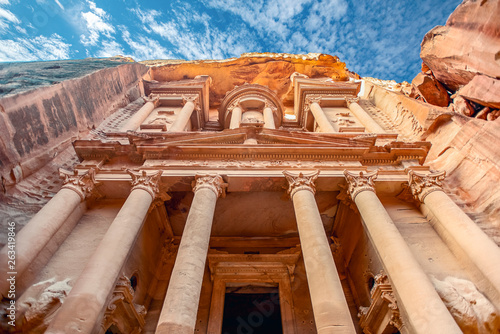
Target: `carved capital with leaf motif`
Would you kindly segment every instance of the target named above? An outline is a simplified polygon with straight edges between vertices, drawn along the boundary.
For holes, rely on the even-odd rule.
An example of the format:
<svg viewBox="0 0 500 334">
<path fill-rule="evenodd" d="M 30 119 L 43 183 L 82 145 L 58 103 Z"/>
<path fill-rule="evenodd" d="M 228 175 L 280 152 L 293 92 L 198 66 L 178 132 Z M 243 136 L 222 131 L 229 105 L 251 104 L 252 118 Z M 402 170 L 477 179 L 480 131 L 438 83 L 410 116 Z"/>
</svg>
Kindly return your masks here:
<svg viewBox="0 0 500 334">
<path fill-rule="evenodd" d="M 293 195 L 298 191 L 303 190 L 307 190 L 315 194 L 316 190 L 315 182 L 319 174 L 319 170 L 307 174 L 299 173 L 299 175 L 290 173 L 292 172 L 284 171 L 283 173 L 288 182 L 289 186 L 287 192 L 293 200 Z"/>
<path fill-rule="evenodd" d="M 378 174 L 378 170 L 370 173 L 365 173 L 361 171 L 359 173 L 355 173 L 344 170 L 344 173 L 347 184 L 347 191 L 354 202 L 356 196 L 360 193 L 364 191 L 370 191 L 375 192 L 374 184 L 374 180 L 376 179 Z"/>
<path fill-rule="evenodd" d="M 160 102 L 160 100 L 159 95 L 150 93 L 152 94 L 148 95 L 150 96 L 144 98 L 147 104 L 147 102 L 151 102 L 153 103 L 155 108 L 159 106 Z"/>
<path fill-rule="evenodd" d="M 184 105 L 189 102 L 192 102 L 194 105 L 194 109 L 198 111 L 199 110 L 201 109 L 200 104 L 199 94 L 184 94 L 183 96 L 182 94 L 183 103 Z"/>
<path fill-rule="evenodd" d="M 91 196 L 96 195 L 95 187 L 100 184 L 95 180 L 96 172 L 94 168 L 90 168 L 88 171 L 82 172 L 76 169 L 72 172 L 68 171 L 64 169 L 60 168 L 59 171 L 60 178 L 64 180 L 62 182 L 63 184 L 62 189 L 70 189 L 76 192 L 80 197 L 82 201 Z"/>
<path fill-rule="evenodd" d="M 162 172 L 161 170 L 148 175 L 145 170 L 137 171 L 127 170 L 128 174 L 132 177 L 131 185 L 132 187 L 131 192 L 137 189 L 141 189 L 148 192 L 154 200 L 159 193 L 159 185 Z"/>
<path fill-rule="evenodd" d="M 443 181 L 445 177 L 445 171 L 428 174 L 420 173 L 416 172 L 410 169 L 408 173 L 409 181 L 408 181 L 411 192 L 415 199 L 423 203 L 426 196 L 434 191 L 442 191 L 442 185 L 441 181 Z"/>
<path fill-rule="evenodd" d="M 350 105 L 350 104 L 354 103 L 358 103 L 359 101 L 359 97 L 345 97 L 345 100 L 348 108 Z"/>
<path fill-rule="evenodd" d="M 201 189 L 209 189 L 213 191 L 216 195 L 218 197 L 222 196 L 223 198 L 225 195 L 225 190 L 228 186 L 220 175 L 215 174 L 213 175 L 196 175 L 193 184 L 193 192 L 195 193 Z"/>
</svg>

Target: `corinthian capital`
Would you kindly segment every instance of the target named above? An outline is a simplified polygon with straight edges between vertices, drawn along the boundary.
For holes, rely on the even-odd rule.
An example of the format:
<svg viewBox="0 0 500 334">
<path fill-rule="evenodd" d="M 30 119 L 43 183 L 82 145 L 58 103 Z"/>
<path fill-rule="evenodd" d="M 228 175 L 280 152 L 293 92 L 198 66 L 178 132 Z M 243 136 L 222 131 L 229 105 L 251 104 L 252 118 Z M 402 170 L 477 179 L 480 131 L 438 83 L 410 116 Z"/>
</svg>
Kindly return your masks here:
<svg viewBox="0 0 500 334">
<path fill-rule="evenodd" d="M 410 180 L 408 181 L 411 192 L 415 199 L 422 203 L 427 195 L 434 191 L 442 190 L 442 185 L 441 181 L 445 179 L 445 171 L 428 174 L 418 173 L 412 170 L 409 170 L 408 175 Z"/>
<path fill-rule="evenodd" d="M 220 175 L 215 174 L 213 175 L 196 175 L 193 184 L 193 192 L 195 193 L 199 190 L 205 188 L 212 190 L 216 195 L 218 197 L 223 196 L 224 198 L 225 192 L 225 188 L 227 188 L 227 183 L 224 183 L 224 181 Z"/>
<path fill-rule="evenodd" d="M 345 97 L 345 102 L 346 100 L 347 106 L 348 106 L 353 103 L 358 103 L 359 101 L 359 97 Z"/>
<path fill-rule="evenodd" d="M 153 103 L 155 107 L 159 107 L 158 106 L 160 102 L 159 95 L 155 94 L 151 94 L 143 99 L 147 102 L 151 102 Z"/>
<path fill-rule="evenodd" d="M 300 190 L 306 190 L 311 191 L 314 195 L 316 191 L 315 182 L 319 174 L 319 170 L 306 174 L 300 173 L 298 175 L 290 173 L 292 172 L 284 171 L 283 173 L 288 182 L 289 186 L 287 192 L 293 200 L 293 195 Z"/>
<path fill-rule="evenodd" d="M 370 173 L 365 173 L 361 171 L 359 173 L 355 173 L 344 170 L 345 180 L 346 178 L 348 188 L 347 189 L 348 193 L 354 202 L 356 196 L 363 191 L 370 191 L 375 192 L 374 184 L 374 180 L 376 179 L 378 174 L 378 170 Z"/>
<path fill-rule="evenodd" d="M 156 171 L 148 175 L 145 170 L 137 171 L 127 170 L 128 174 L 132 177 L 131 185 L 132 187 L 131 191 L 137 189 L 141 189 L 147 191 L 151 195 L 154 200 L 159 192 L 159 182 L 163 171 Z"/>
<path fill-rule="evenodd" d="M 75 170 L 71 172 L 61 168 L 59 170 L 59 174 L 63 184 L 62 189 L 70 189 L 76 192 L 80 197 L 82 202 L 83 201 L 90 196 L 95 192 L 95 188 L 98 184 L 95 179 L 96 172 L 94 168 L 90 168 L 88 171 L 82 172 Z"/>
</svg>

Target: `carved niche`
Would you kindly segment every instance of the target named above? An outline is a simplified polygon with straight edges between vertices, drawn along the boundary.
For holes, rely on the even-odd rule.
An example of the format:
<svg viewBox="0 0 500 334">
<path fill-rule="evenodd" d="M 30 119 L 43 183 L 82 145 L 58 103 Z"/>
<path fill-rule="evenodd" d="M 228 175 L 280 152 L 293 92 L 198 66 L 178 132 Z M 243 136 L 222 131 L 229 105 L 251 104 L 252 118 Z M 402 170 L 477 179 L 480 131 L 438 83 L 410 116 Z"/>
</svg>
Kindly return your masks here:
<svg viewBox="0 0 500 334">
<path fill-rule="evenodd" d="M 392 287 L 386 274 L 382 272 L 375 276 L 375 284 L 371 291 L 372 304 L 368 307 L 360 307 L 358 316 L 360 316 L 360 325 L 364 333 L 369 334 L 385 334 L 396 333 L 402 330 L 403 325 L 401 321 L 400 314 L 397 303 L 392 290 Z"/>
<path fill-rule="evenodd" d="M 129 278 L 124 275 L 122 275 L 118 280 L 111 298 L 106 308 L 104 318 L 101 327 L 100 334 L 106 333 L 106 330 L 112 326 L 116 327 L 120 332 L 125 333 L 136 334 L 141 333 L 145 323 L 146 308 L 142 305 L 135 304 L 133 301 L 135 292 L 132 287 Z"/>
</svg>

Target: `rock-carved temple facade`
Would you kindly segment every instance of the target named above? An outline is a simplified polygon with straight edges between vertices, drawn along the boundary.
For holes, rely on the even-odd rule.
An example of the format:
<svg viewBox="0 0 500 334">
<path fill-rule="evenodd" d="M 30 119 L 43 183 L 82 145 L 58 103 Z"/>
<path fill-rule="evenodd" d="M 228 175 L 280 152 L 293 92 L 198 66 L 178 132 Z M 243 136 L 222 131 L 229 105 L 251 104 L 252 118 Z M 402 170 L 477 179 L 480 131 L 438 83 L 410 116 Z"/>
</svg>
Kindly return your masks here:
<svg viewBox="0 0 500 334">
<path fill-rule="evenodd" d="M 432 145 L 423 135 L 440 115 L 432 108 L 367 81 L 318 75 L 310 76 L 297 72 L 286 78 L 291 84 L 281 95 L 263 83 L 233 85 L 218 98 L 214 91 L 225 85 L 204 74 L 174 80 L 145 77 L 139 83 L 142 98 L 110 116 L 88 137 L 72 141 L 79 161 L 69 170 L 61 169 L 62 187 L 17 235 L 17 251 L 18 333 L 211 333 L 436 333 L 487 332 L 499 329 L 500 287 L 500 248 L 458 205 L 445 186 L 446 173 L 432 169 L 425 162 Z M 7 273 L 2 271 L 0 282 L 1 294 L 6 297 L 10 288 Z M 2 264 L 7 262 L 7 246 L 1 253 Z"/>
</svg>

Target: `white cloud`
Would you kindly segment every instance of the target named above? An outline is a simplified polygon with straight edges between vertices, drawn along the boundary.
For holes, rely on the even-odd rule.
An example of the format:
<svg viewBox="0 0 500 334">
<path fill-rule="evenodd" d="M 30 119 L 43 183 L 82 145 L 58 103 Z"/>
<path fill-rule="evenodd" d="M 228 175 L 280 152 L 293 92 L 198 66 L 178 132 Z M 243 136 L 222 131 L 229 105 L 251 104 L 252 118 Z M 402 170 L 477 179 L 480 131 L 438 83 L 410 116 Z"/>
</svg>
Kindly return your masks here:
<svg viewBox="0 0 500 334">
<path fill-rule="evenodd" d="M 9 3 L 10 5 L 9 0 L 0 0 L 0 5 L 9 5 Z"/>
<path fill-rule="evenodd" d="M 3 40 L 0 40 L 0 61 L 26 61 L 47 60 L 68 59 L 69 57 L 70 44 L 65 43 L 62 37 L 57 34 L 53 34 L 49 37 L 41 35 L 33 38 L 19 38 Z"/>
<path fill-rule="evenodd" d="M 173 54 L 164 47 L 157 41 L 148 37 L 140 36 L 135 35 L 134 38 L 132 38 L 129 31 L 124 27 L 120 27 L 122 30 L 122 34 L 123 40 L 131 47 L 132 53 L 131 57 L 138 61 L 142 60 L 161 59 L 171 59 L 175 58 Z"/>
<path fill-rule="evenodd" d="M 87 32 L 80 35 L 80 41 L 83 45 L 88 46 L 96 46 L 99 39 L 102 35 L 111 38 L 115 32 L 115 28 L 109 23 L 110 16 L 102 9 L 97 7 L 95 3 L 91 1 L 87 1 L 90 11 L 81 13 L 81 17 L 86 25 Z"/>
<path fill-rule="evenodd" d="M 59 7 L 63 10 L 66 9 L 64 7 L 58 0 L 54 0 Z"/>
<path fill-rule="evenodd" d="M 102 46 L 100 50 L 97 51 L 96 56 L 99 57 L 110 57 L 118 55 L 123 55 L 124 53 L 122 46 L 117 42 L 114 40 L 107 40 L 102 42 Z"/>
<path fill-rule="evenodd" d="M 155 10 L 150 10 L 132 9 L 142 23 L 142 28 L 147 32 L 151 34 L 156 34 L 172 44 L 176 55 L 185 59 L 222 59 L 241 54 L 250 49 L 257 51 L 257 45 L 248 30 L 231 30 L 221 31 L 217 28 L 210 25 L 210 17 L 204 13 L 196 13 L 194 16 L 192 9 L 188 7 L 183 7 L 174 12 L 173 19 L 169 20 L 163 20 L 162 13 Z M 192 25 L 198 24 L 196 28 Z"/>
</svg>

